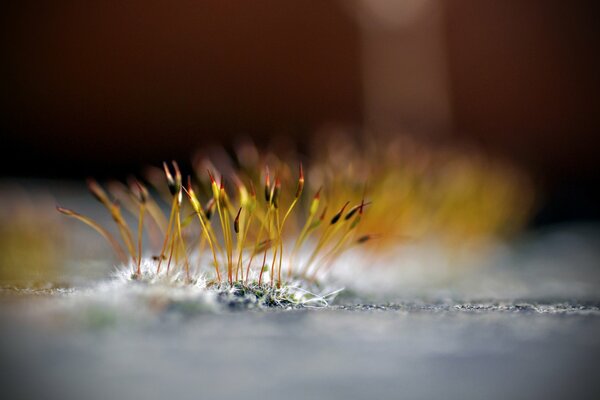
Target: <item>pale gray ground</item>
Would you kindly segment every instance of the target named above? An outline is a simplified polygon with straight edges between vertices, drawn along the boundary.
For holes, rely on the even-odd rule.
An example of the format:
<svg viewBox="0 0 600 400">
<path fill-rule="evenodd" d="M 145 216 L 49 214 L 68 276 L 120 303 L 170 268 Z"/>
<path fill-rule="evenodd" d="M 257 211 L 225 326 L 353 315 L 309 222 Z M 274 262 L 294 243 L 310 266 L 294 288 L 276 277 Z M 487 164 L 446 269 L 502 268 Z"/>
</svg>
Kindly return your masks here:
<svg viewBox="0 0 600 400">
<path fill-rule="evenodd" d="M 105 296 L 105 301 L 82 302 L 82 298 L 65 295 L 17 295 L 5 290 L 0 295 L 0 383 L 6 399 L 287 399 L 533 399 L 600 399 L 599 359 L 600 355 L 600 236 L 596 227 L 559 227 L 546 232 L 538 232 L 507 247 L 468 273 L 441 275 L 440 270 L 415 268 L 410 273 L 398 267 L 379 288 L 367 282 L 348 289 L 333 308 L 316 310 L 217 311 L 176 300 L 151 307 L 133 302 L 119 309 L 122 297 Z M 94 287 L 95 282 L 106 277 L 111 265 L 97 263 L 69 264 L 64 273 L 74 287 Z M 74 243 L 89 243 L 95 235 L 83 232 Z"/>
<path fill-rule="evenodd" d="M 597 364 L 600 353 L 600 316 L 597 307 L 583 306 L 583 310 L 544 314 L 532 310 L 475 312 L 450 309 L 367 311 L 307 310 L 188 315 L 172 312 L 147 323 L 132 325 L 108 321 L 100 328 L 94 324 L 66 331 L 59 329 L 37 330 L 34 324 L 10 324 L 3 318 L 1 357 L 3 390 L 11 399 L 166 399 L 266 399 L 349 398 L 366 399 L 399 398 L 422 399 L 528 399 L 597 398 L 600 393 Z"/>
</svg>

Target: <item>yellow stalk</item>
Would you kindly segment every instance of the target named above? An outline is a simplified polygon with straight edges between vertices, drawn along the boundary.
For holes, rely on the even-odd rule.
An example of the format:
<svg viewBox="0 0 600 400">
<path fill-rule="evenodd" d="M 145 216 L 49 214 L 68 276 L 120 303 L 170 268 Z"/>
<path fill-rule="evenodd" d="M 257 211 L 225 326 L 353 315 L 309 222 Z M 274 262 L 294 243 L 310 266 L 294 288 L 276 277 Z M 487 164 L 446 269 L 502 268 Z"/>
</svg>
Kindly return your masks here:
<svg viewBox="0 0 600 400">
<path fill-rule="evenodd" d="M 278 226 L 279 246 L 279 261 L 278 270 L 279 284 L 281 284 L 281 273 L 283 253 L 283 245 L 282 238 L 283 228 L 288 217 L 297 203 L 299 198 L 299 194 L 298 193 L 292 202 L 287 211 L 282 221 L 280 226 Z M 291 276 L 291 270 L 292 268 L 290 264 L 288 271 L 288 277 Z"/>
<path fill-rule="evenodd" d="M 338 224 L 338 223 L 342 216 L 343 212 L 349 203 L 347 201 L 342 208 L 334 216 L 323 233 L 311 255 L 308 261 L 305 265 L 303 271 L 303 275 L 306 275 L 311 265 L 314 261 L 322 248 L 327 244 L 332 235 L 335 235 L 342 225 L 344 224 L 345 220 Z"/>
<path fill-rule="evenodd" d="M 167 275 L 169 274 L 171 261 L 172 261 L 172 258 L 175 247 L 176 232 L 174 232 L 171 236 L 170 240 L 170 244 L 169 249 L 170 247 L 168 260 L 167 267 Z"/>
<path fill-rule="evenodd" d="M 172 228 L 177 198 L 173 196 L 173 201 L 170 214 L 166 232 L 158 263 L 157 268 L 157 275 L 160 271 L 162 261 L 165 255 L 165 251 L 166 251 L 169 238 Z"/>
<path fill-rule="evenodd" d="M 209 230 L 210 225 L 208 225 L 209 221 L 207 219 L 205 222 L 205 216 L 203 211 L 197 198 L 190 185 L 187 190 L 184 188 L 185 191 L 195 212 L 202 227 L 203 236 L 208 243 L 210 248 L 213 255 L 213 259 L 218 282 L 221 282 L 221 279 L 217 254 L 215 248 L 214 243 Z"/>
<path fill-rule="evenodd" d="M 110 244 L 113 248 L 119 259 L 125 264 L 128 262 L 128 258 L 116 239 L 105 229 L 93 220 L 87 217 L 68 209 L 57 207 L 58 211 L 65 215 L 75 218 L 89 226 L 95 230 L 105 238 Z"/>
<path fill-rule="evenodd" d="M 119 232 L 134 262 L 136 262 L 136 253 L 134 249 L 132 234 L 127 225 L 123 219 L 118 205 L 110 200 L 108 196 L 101 186 L 93 179 L 88 179 L 87 185 L 89 190 L 92 194 L 100 203 L 104 205 L 111 215 L 112 218 L 118 226 Z"/>
<path fill-rule="evenodd" d="M 249 214 L 246 219 L 245 217 L 244 224 L 244 229 L 241 242 L 239 246 L 239 252 L 237 266 L 237 270 L 240 270 L 241 274 L 241 280 L 244 281 L 244 271 L 242 265 L 242 261 L 243 251 L 244 247 L 254 214 L 251 210 Z"/>
<path fill-rule="evenodd" d="M 138 250 L 137 271 L 137 275 L 139 276 L 141 272 L 142 249 L 143 233 L 143 221 L 145 212 L 145 208 L 146 208 L 144 203 L 140 203 L 140 212 L 138 222 Z"/>
<path fill-rule="evenodd" d="M 217 207 L 217 211 L 219 216 L 219 220 L 225 244 L 225 251 L 226 259 L 227 261 L 228 252 L 229 248 L 227 238 L 226 228 L 224 222 L 224 218 L 222 208 L 221 209 L 219 194 L 217 194 L 215 200 Z M 230 282 L 231 282 L 230 271 L 230 266 L 228 262 L 227 267 L 227 275 Z"/>
<path fill-rule="evenodd" d="M 257 254 L 257 249 L 260 243 L 264 229 L 266 221 L 261 221 L 261 225 L 260 226 L 259 231 L 256 237 L 254 246 L 250 255 L 246 270 L 246 284 L 248 280 L 251 264 L 255 255 Z M 267 218 L 269 214 L 269 212 L 268 211 L 267 214 Z"/>
<path fill-rule="evenodd" d="M 273 257 L 271 265 L 272 272 L 271 275 L 271 282 L 273 285 L 274 276 L 277 270 L 278 280 L 278 284 L 282 283 L 281 282 L 281 278 L 280 269 L 278 269 L 275 266 L 277 258 L 276 258 L 278 253 L 281 255 L 278 250 L 282 250 L 281 230 L 279 210 L 277 207 L 275 214 L 275 225 L 277 233 L 277 238 L 275 250 L 273 252 Z"/>
<path fill-rule="evenodd" d="M 229 213 L 227 209 L 221 210 L 223 220 L 222 225 L 224 229 L 224 235 L 226 250 L 227 264 L 228 276 L 230 283 L 233 283 L 233 276 L 232 255 L 233 249 L 232 242 L 232 238 L 229 217 Z"/>
<path fill-rule="evenodd" d="M 307 232 L 312 223 L 314 216 L 313 214 L 312 214 L 308 216 L 308 217 L 296 241 L 292 252 L 292 256 L 290 257 L 294 258 L 298 250 L 299 250 L 303 243 Z"/>
<path fill-rule="evenodd" d="M 147 204 L 148 213 L 152 218 L 155 222 L 162 234 L 165 234 L 167 229 L 168 223 L 165 216 L 156 202 L 152 198 L 148 197 Z"/>
<path fill-rule="evenodd" d="M 288 277 L 292 276 L 292 268 L 297 253 L 301 246 L 302 246 L 308 235 L 309 229 L 311 228 L 313 220 L 315 215 L 318 210 L 320 202 L 320 196 L 321 188 L 319 188 L 314 196 L 309 209 L 309 215 L 294 245 L 290 259 L 290 267 L 288 271 Z"/>
<path fill-rule="evenodd" d="M 114 215 L 113 218 L 117 224 L 120 234 L 134 262 L 136 262 L 136 253 L 134 244 L 133 240 L 133 236 L 129 228 L 122 218 L 119 211 L 118 214 Z"/>
<path fill-rule="evenodd" d="M 177 207 L 176 215 L 177 233 L 181 247 L 182 247 L 184 259 L 184 263 L 186 274 L 186 279 L 188 280 L 190 279 L 189 272 L 189 263 L 187 255 L 186 247 L 184 241 L 181 231 L 180 210 L 179 204 Z"/>
<path fill-rule="evenodd" d="M 242 205 L 239 209 L 234 221 L 234 230 L 236 234 L 236 244 L 238 257 L 237 261 L 235 265 L 235 280 L 238 281 L 240 277 L 240 268 L 241 261 L 243 250 L 243 241 L 245 233 L 247 222 L 247 216 L 241 214 L 244 207 Z M 242 197 L 241 202 L 242 204 L 246 204 L 246 199 Z M 241 280 L 243 280 L 243 269 L 241 272 L 242 273 Z M 240 230 L 240 220 L 242 228 Z"/>
<path fill-rule="evenodd" d="M 317 273 L 321 268 L 327 259 L 330 258 L 330 259 L 337 253 L 338 253 L 347 240 L 349 239 L 353 232 L 353 229 L 348 229 L 340 239 L 336 245 L 326 254 L 321 258 L 321 262 L 316 266 L 312 274 L 311 282 L 312 281 L 316 280 Z"/>
<path fill-rule="evenodd" d="M 200 222 L 202 226 L 202 231 L 206 240 L 209 244 L 209 246 L 213 255 L 213 259 L 218 282 L 221 282 L 221 278 L 219 269 L 219 265 L 217 255 L 213 241 L 210 236 L 209 232 L 207 230 L 207 226 L 204 221 L 202 215 L 201 216 L 202 211 L 201 210 L 196 213 Z"/>
<path fill-rule="evenodd" d="M 216 202 L 217 212 L 219 216 L 219 220 L 221 227 L 221 229 L 225 243 L 225 254 L 227 262 L 228 262 L 227 267 L 228 281 L 232 282 L 231 270 L 231 266 L 229 260 L 229 252 L 230 248 L 228 240 L 228 230 L 225 224 L 225 219 L 223 210 L 221 206 L 221 194 L 223 182 L 221 182 L 221 189 L 217 185 L 211 173 L 211 184 L 213 195 L 214 201 Z"/>
<path fill-rule="evenodd" d="M 261 227 L 258 234 L 256 238 L 254 249 L 258 248 L 264 229 L 270 222 L 271 209 L 270 206 L 267 212 L 265 223 L 261 224 Z M 248 280 L 251 263 L 257 250 L 253 250 L 247 266 L 246 276 L 246 280 Z M 264 259 L 263 264 L 259 273 L 259 285 L 262 281 L 262 276 L 264 268 Z M 267 249 L 265 249 L 265 254 L 264 258 L 266 258 L 266 253 Z"/>
</svg>

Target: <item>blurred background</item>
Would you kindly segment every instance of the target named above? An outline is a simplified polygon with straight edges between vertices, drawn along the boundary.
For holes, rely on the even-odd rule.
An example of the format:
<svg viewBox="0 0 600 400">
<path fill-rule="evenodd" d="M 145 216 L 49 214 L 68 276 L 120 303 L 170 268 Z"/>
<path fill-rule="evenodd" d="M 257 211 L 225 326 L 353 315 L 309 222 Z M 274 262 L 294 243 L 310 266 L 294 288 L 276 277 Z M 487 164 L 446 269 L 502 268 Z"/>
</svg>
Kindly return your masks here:
<svg viewBox="0 0 600 400">
<path fill-rule="evenodd" d="M 600 19 L 598 0 L 332 0 L 306 1 L 258 0 L 5 0 L 0 5 L 0 384 L 7 398 L 81 399 L 132 398 L 332 398 L 370 397 L 455 398 L 600 398 L 598 383 L 600 288 Z M 206 314 L 198 298 L 158 286 L 124 285 L 113 279 L 117 261 L 106 242 L 93 230 L 56 212 L 57 203 L 93 218 L 118 234 L 108 214 L 85 189 L 85 177 L 95 177 L 114 195 L 109 180 L 144 175 L 145 167 L 176 158 L 187 175 L 198 150 L 223 145 L 232 155 L 240 141 L 264 148 L 292 148 L 288 179 L 296 178 L 296 159 L 306 160 L 305 200 L 324 182 L 329 211 L 348 200 L 357 205 L 368 181 L 367 201 L 372 201 L 359 228 L 378 238 L 346 251 L 330 274 L 332 290 L 343 288 L 335 304 L 402 304 L 398 312 L 240 313 Z M 122 202 L 126 222 L 135 228 L 137 215 Z"/>
<path fill-rule="evenodd" d="M 355 135 L 410 135 L 433 143 L 467 143 L 528 170 L 541 194 L 531 223 L 536 226 L 560 221 L 598 219 L 600 202 L 597 160 L 600 76 L 598 8 L 595 1 L 521 0 L 412 0 L 408 1 L 374 0 L 301 2 L 187 1 L 168 2 L 152 0 L 120 2 L 55 0 L 47 1 L 2 1 L 0 46 L 2 101 L 2 151 L 0 175 L 4 178 L 43 178 L 122 177 L 146 164 L 173 158 L 187 160 L 197 148 L 211 144 L 226 144 L 245 136 L 263 145 L 286 140 L 302 149 L 333 125 Z"/>
</svg>

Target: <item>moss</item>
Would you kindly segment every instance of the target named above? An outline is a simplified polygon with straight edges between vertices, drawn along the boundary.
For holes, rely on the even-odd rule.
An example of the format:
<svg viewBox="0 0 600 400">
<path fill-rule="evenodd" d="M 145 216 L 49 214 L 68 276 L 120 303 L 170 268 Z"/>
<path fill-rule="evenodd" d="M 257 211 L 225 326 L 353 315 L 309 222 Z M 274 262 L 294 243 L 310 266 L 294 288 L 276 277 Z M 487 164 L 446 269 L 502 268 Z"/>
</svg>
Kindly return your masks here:
<svg viewBox="0 0 600 400">
<path fill-rule="evenodd" d="M 259 284 L 255 281 L 247 284 L 241 282 L 214 284 L 207 286 L 207 290 L 216 292 L 218 302 L 232 309 L 253 308 L 284 308 L 323 307 L 328 305 L 327 299 L 333 296 L 325 296 L 313 293 L 297 284 L 285 284 L 279 287 L 266 284 Z"/>
</svg>

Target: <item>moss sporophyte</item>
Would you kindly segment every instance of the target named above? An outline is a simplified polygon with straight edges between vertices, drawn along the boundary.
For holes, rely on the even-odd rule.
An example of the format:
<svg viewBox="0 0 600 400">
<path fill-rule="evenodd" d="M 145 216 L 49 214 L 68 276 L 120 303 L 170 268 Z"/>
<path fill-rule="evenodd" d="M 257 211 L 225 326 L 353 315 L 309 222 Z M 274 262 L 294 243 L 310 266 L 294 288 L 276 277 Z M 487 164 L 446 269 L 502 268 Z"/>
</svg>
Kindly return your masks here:
<svg viewBox="0 0 600 400">
<path fill-rule="evenodd" d="M 125 183 L 112 181 L 103 186 L 90 178 L 88 187 L 93 196 L 108 212 L 115 226 L 109 229 L 93 219 L 71 210 L 59 207 L 59 211 L 83 222 L 98 232 L 109 242 L 123 268 L 130 268 L 131 278 L 138 280 L 161 276 L 178 276 L 191 283 L 205 278 L 207 285 L 253 285 L 280 288 L 294 282 L 321 283 L 333 268 L 341 268 L 340 255 L 354 246 L 366 244 L 373 252 L 361 251 L 359 259 L 371 260 L 389 250 L 411 242 L 435 239 L 451 250 L 461 250 L 467 243 L 477 243 L 478 239 L 517 232 L 527 219 L 534 195 L 528 178 L 513 167 L 464 149 L 425 146 L 402 136 L 383 143 L 369 136 L 366 143 L 358 143 L 332 135 L 331 143 L 324 137 L 311 153 L 310 166 L 303 166 L 297 153 L 290 149 L 265 154 L 249 143 L 235 148 L 233 154 L 219 149 L 195 158 L 185 180 L 177 162 L 163 163 L 162 168 L 148 167 L 141 180 L 131 178 Z M 121 209 L 131 214 L 126 219 Z"/>
<path fill-rule="evenodd" d="M 326 272 L 340 254 L 352 246 L 363 243 L 375 235 L 357 234 L 367 203 L 363 200 L 349 208 L 350 200 L 330 207 L 335 213 L 327 217 L 328 208 L 320 188 L 304 200 L 305 176 L 302 162 L 295 173 L 285 164 L 279 162 L 273 176 L 267 165 L 241 168 L 231 172 L 230 180 L 221 175 L 212 167 L 188 177 L 184 186 L 181 170 L 176 162 L 172 161 L 170 166 L 163 162 L 163 183 L 155 183 L 152 193 L 139 179 L 130 179 L 127 185 L 109 185 L 108 193 L 94 180 L 88 180 L 88 188 L 92 194 L 108 211 L 117 228 L 118 237 L 93 219 L 66 208 L 57 207 L 58 211 L 81 221 L 97 231 L 108 241 L 122 265 L 131 269 L 131 279 L 140 279 L 151 271 L 156 275 L 183 274 L 187 283 L 196 282 L 200 275 L 206 278 L 208 286 L 228 285 L 232 288 L 251 290 L 256 294 L 265 288 L 281 288 L 290 282 L 316 282 L 321 272 Z M 137 220 L 135 234 L 121 213 L 120 200 L 128 205 L 127 209 Z M 169 212 L 164 212 L 155 196 L 162 193 Z M 161 242 L 160 246 L 144 252 L 143 245 L 147 242 Z M 264 197 L 257 198 L 255 187 L 263 181 Z M 205 173 L 209 180 L 201 178 Z M 147 268 L 149 262 L 154 268 Z M 168 191 L 164 191 L 164 182 Z"/>
</svg>

